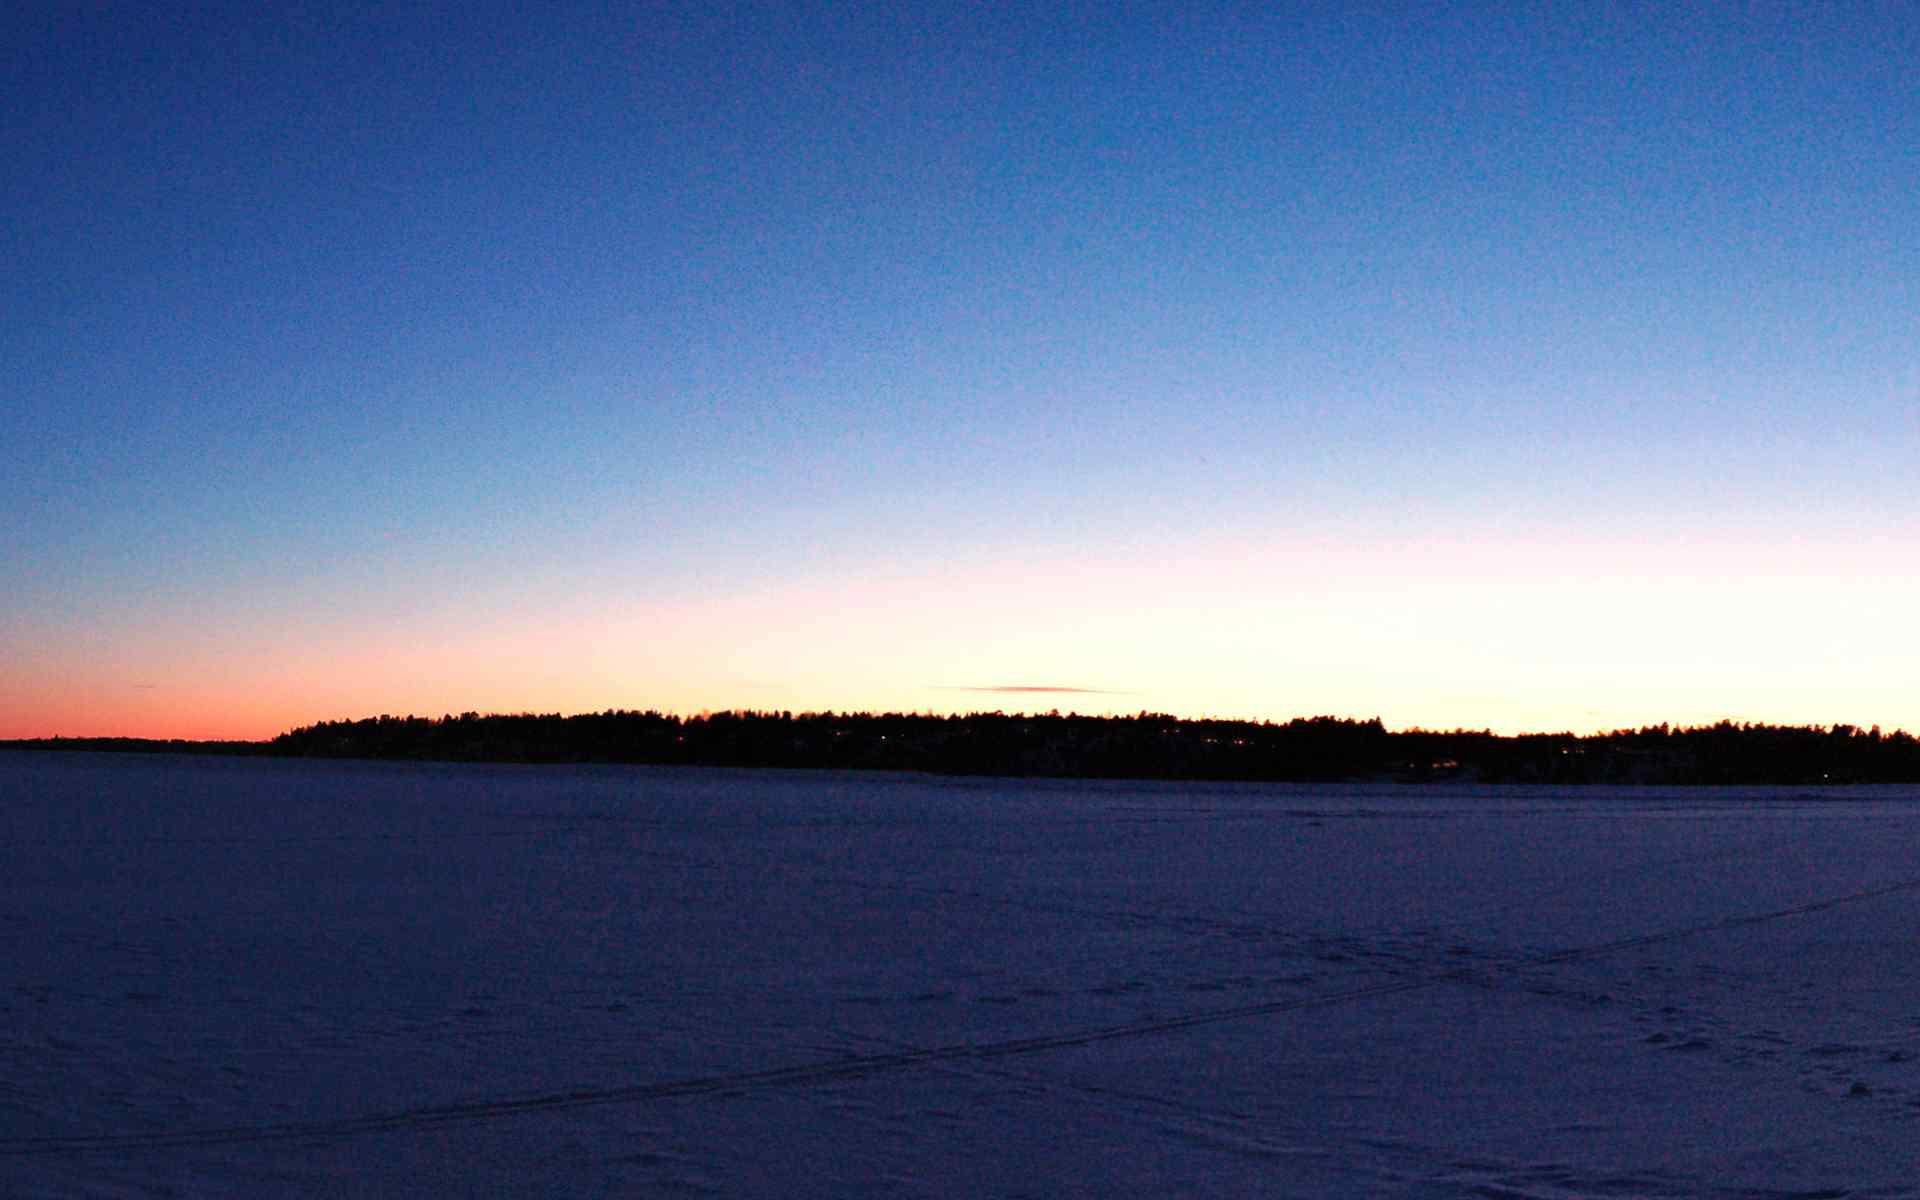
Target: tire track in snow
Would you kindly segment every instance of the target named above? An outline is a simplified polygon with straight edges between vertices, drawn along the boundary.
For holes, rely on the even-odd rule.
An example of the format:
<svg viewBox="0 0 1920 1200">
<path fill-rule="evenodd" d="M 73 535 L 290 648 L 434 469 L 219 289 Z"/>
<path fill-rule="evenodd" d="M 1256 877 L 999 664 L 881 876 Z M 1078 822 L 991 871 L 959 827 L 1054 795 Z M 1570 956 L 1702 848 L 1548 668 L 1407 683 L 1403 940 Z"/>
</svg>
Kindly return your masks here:
<svg viewBox="0 0 1920 1200">
<path fill-rule="evenodd" d="M 942 1063 L 991 1060 L 1169 1033 L 1195 1027 L 1337 1005 L 1472 980 L 1475 973 L 1463 969 L 1412 978 L 1402 978 L 1320 995 L 1209 1010 L 1043 1036 L 905 1050 L 765 1070 L 694 1077 L 619 1088 L 584 1090 L 398 1110 L 387 1113 L 325 1119 L 144 1133 L 52 1136 L 0 1139 L 0 1158 L 202 1147 L 310 1139 L 327 1140 L 389 1132 L 406 1132 L 491 1121 L 517 1116 L 677 1098 L 810 1086 Z M 1798 905 L 1527 957 L 1514 966 L 1539 966 L 1584 960 L 1697 935 L 1812 914 L 1920 888 L 1920 877 Z"/>
</svg>

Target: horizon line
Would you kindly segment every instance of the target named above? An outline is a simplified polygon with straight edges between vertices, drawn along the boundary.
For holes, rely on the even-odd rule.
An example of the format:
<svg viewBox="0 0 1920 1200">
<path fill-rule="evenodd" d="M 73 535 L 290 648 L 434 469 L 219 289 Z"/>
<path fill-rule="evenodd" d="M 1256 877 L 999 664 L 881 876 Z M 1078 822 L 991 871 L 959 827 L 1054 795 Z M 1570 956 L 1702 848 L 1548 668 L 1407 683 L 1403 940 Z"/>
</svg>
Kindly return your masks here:
<svg viewBox="0 0 1920 1200">
<path fill-rule="evenodd" d="M 1797 724 L 1723 716 L 1690 724 L 1667 720 L 1596 728 L 1582 734 L 1570 727 L 1496 732 L 1492 726 L 1409 725 L 1391 728 L 1380 715 L 1360 716 L 1331 713 L 1298 713 L 1282 718 L 1184 714 L 1146 709 L 1131 713 L 980 709 L 959 713 L 898 709 L 773 709 L 738 707 L 692 711 L 660 708 L 613 708 L 573 711 L 444 711 L 440 715 L 384 712 L 364 716 L 318 719 L 259 737 L 198 737 L 103 733 L 51 734 L 0 737 L 0 746 L 28 742 L 67 741 L 119 741 L 265 745 L 282 736 L 327 724 L 353 724 L 368 721 L 455 721 L 471 714 L 477 718 L 558 718 L 563 720 L 608 715 L 653 715 L 683 721 L 705 720 L 722 715 L 855 718 L 912 717 L 941 720 L 996 716 L 1124 721 L 1153 716 L 1187 724 L 1209 722 L 1280 726 L 1299 721 L 1339 721 L 1357 724 L 1377 723 L 1385 733 L 1482 734 L 1500 738 L 1557 737 L 1593 738 L 1665 728 L 1674 732 L 1711 729 L 1724 724 L 1737 728 L 1805 729 L 1915 736 L 1903 728 L 1842 722 Z M 951 687 L 938 690 L 969 691 L 1024 695 L 1043 694 L 1134 695 L 1097 689 L 1008 686 L 988 688 Z"/>
</svg>

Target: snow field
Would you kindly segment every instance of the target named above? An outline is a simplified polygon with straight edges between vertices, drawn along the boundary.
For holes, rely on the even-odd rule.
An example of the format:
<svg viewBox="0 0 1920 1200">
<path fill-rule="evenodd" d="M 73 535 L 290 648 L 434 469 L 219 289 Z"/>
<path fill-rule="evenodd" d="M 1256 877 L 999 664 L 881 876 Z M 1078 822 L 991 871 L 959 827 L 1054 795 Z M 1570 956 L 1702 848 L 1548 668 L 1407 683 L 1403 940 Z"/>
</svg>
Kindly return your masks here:
<svg viewBox="0 0 1920 1200">
<path fill-rule="evenodd" d="M 0 1194 L 32 1196 L 566 1194 L 837 1196 L 1913 1196 L 1920 1160 L 1920 795 L 1887 789 L 1688 791 L 1174 785 L 612 768 L 530 768 L 19 754 L 0 757 Z"/>
</svg>

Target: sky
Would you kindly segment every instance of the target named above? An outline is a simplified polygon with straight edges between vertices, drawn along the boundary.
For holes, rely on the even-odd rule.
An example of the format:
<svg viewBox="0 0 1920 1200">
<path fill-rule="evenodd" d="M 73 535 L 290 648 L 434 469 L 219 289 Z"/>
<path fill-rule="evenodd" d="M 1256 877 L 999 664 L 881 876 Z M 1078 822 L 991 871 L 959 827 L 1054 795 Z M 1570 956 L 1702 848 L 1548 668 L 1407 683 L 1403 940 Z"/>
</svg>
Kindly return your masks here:
<svg viewBox="0 0 1920 1200">
<path fill-rule="evenodd" d="M 1920 17 L 1908 3 L 939 5 L 500 4 L 10 4 L 0 25 L 0 736 L 264 737 L 315 721 L 393 713 L 720 709 L 1153 712 L 1234 717 L 1379 716 L 1391 727 L 1581 730 L 1723 720 L 1920 727 L 1920 87 Z"/>
</svg>

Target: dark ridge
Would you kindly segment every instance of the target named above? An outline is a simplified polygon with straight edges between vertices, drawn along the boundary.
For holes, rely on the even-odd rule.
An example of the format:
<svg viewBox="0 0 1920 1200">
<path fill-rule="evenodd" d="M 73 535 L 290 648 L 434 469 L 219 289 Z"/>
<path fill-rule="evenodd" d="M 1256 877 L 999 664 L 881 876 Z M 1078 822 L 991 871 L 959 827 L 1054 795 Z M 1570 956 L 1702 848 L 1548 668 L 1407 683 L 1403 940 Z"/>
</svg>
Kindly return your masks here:
<svg viewBox="0 0 1920 1200">
<path fill-rule="evenodd" d="M 57 737 L 0 740 L 0 749 L 21 750 L 51 750 L 77 752 L 220 755 L 272 755 L 272 742 L 228 740 L 149 739 L 126 737 Z"/>
<path fill-rule="evenodd" d="M 311 724 L 263 742 L 201 742 L 120 738 L 55 738 L 0 742 L 0 748 L 517 763 L 610 763 L 902 770 L 962 775 L 1265 781 L 1399 780 L 1692 785 L 1920 783 L 1920 741 L 1903 731 L 1884 735 L 1879 728 L 1721 724 L 1683 728 L 1660 725 L 1588 735 L 1565 733 L 1504 736 L 1485 731 L 1386 730 L 1379 719 L 1297 718 L 1283 723 L 1181 718 L 1145 712 L 1132 716 L 1024 715 L 996 712 L 955 715 L 727 711 L 684 718 L 652 711 L 611 710 L 592 714 L 451 714 L 437 718 L 386 716 Z"/>
</svg>

